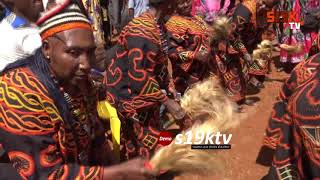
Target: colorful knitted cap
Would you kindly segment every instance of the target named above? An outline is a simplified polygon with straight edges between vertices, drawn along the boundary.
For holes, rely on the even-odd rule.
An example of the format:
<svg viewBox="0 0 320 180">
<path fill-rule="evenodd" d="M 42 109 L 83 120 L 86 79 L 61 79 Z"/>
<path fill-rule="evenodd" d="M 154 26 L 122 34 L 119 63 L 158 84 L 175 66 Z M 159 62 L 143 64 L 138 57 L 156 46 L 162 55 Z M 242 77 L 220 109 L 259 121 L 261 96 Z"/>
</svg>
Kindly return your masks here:
<svg viewBox="0 0 320 180">
<path fill-rule="evenodd" d="M 60 32 L 73 29 L 77 29 L 79 28 L 92 30 L 91 25 L 86 15 L 81 10 L 78 4 L 75 3 L 70 0 L 57 0 L 54 6 L 44 13 L 41 18 L 37 21 L 37 25 L 38 25 L 40 29 L 40 33 L 42 40 L 44 40 L 51 36 Z"/>
</svg>

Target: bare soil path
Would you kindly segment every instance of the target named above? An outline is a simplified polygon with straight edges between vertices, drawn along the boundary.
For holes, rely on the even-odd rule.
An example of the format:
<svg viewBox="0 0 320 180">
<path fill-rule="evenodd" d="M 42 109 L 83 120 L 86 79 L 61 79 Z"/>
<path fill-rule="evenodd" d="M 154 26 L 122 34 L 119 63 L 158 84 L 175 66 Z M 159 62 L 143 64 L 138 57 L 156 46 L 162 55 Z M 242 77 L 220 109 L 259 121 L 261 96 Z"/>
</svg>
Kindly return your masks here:
<svg viewBox="0 0 320 180">
<path fill-rule="evenodd" d="M 239 114 L 238 118 L 241 118 L 242 121 L 239 128 L 234 131 L 231 142 L 232 144 L 232 149 L 221 153 L 221 155 L 225 160 L 224 171 L 215 176 L 200 177 L 188 176 L 187 175 L 176 178 L 176 180 L 215 180 L 213 179 L 222 180 L 260 180 L 268 172 L 268 168 L 255 163 L 257 156 L 261 146 L 263 137 L 274 102 L 284 81 L 289 75 L 282 72 L 277 72 L 273 66 L 272 73 L 268 75 L 268 80 L 264 83 L 266 87 L 259 92 L 255 92 L 248 97 L 258 100 L 255 105 L 251 107 L 247 106 L 244 107 L 244 112 Z"/>
</svg>

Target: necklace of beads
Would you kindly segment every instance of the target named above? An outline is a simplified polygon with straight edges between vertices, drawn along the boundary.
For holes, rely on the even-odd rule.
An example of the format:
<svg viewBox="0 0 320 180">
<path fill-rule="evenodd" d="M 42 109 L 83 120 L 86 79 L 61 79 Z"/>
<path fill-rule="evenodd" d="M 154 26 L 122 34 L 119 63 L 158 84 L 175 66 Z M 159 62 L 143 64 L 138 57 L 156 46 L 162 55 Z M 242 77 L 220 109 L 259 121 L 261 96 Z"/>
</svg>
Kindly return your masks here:
<svg viewBox="0 0 320 180">
<path fill-rule="evenodd" d="M 53 75 L 52 78 L 57 88 L 58 86 L 60 91 L 63 95 L 65 100 L 68 104 L 69 109 L 73 118 L 71 120 L 72 122 L 71 127 L 78 149 L 79 153 L 77 158 L 80 162 L 84 164 L 88 162 L 88 158 L 87 153 L 84 147 L 80 147 L 80 141 L 78 138 L 78 134 L 82 132 L 84 132 L 88 135 L 86 136 L 90 137 L 92 141 L 95 137 L 94 126 L 94 120 L 97 116 L 94 115 L 96 104 L 95 98 L 96 96 L 95 89 L 93 88 L 89 89 L 91 90 L 87 96 L 83 98 L 85 107 L 83 109 L 81 106 L 81 100 L 79 100 L 83 97 L 78 98 L 73 98 L 65 91 L 63 87 L 61 87 L 59 83 Z M 76 128 L 76 127 L 80 128 L 79 132 L 75 132 L 74 128 Z M 90 124 L 91 122 L 91 126 L 87 126 Z"/>
<path fill-rule="evenodd" d="M 158 22 L 160 21 L 156 19 L 158 18 L 154 18 L 155 22 L 156 22 L 156 26 L 157 26 L 160 32 L 160 44 L 161 52 L 165 54 L 163 55 L 166 55 L 167 57 L 168 53 L 169 48 L 167 39 L 164 25 L 162 24 L 164 23 Z"/>
</svg>

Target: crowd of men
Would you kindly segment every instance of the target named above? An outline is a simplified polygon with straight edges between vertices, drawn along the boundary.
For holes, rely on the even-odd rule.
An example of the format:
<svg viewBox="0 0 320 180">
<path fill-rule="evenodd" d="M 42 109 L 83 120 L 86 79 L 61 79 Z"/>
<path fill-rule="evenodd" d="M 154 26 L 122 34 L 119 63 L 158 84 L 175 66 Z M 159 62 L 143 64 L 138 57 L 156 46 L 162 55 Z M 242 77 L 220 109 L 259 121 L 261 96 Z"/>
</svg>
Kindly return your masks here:
<svg viewBox="0 0 320 180">
<path fill-rule="evenodd" d="M 265 78 L 270 71 L 270 64 L 272 60 L 272 51 L 280 51 L 280 63 L 276 62 L 278 71 L 285 71 L 292 74 L 281 89 L 279 99 L 275 104 L 257 162 L 271 167 L 266 179 L 320 179 L 319 99 L 318 90 L 319 81 L 320 43 L 320 0 L 245 0 L 239 1 L 219 0 L 24 0 L 0 0 L 0 107 L 0 179 L 120 179 L 168 179 L 169 173 L 154 172 L 151 168 L 146 168 L 146 162 L 163 146 L 159 142 L 159 135 L 175 123 L 179 131 L 188 130 L 195 121 L 181 106 L 180 97 L 195 84 L 212 77 L 218 80 L 228 96 L 235 104 L 234 111 L 241 113 L 245 105 L 254 106 L 254 102 L 246 97 L 248 87 L 262 89 Z M 103 119 L 96 106 L 102 101 L 106 101 L 109 108 L 114 109 L 116 118 L 121 124 L 118 153 L 115 146 L 110 146 L 110 138 L 115 144 L 116 132 Z M 301 28 L 292 29 L 289 22 L 268 23 L 266 13 L 272 11 L 296 11 L 297 17 L 303 19 L 304 23 Z"/>
</svg>

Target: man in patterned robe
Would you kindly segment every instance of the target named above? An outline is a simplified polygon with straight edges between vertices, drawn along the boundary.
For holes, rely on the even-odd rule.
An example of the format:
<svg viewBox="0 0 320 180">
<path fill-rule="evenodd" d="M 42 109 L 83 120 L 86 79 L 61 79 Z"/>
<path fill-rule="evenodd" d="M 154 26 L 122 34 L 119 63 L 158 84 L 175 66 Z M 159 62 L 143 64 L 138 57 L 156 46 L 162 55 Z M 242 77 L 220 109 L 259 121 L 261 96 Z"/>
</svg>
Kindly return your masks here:
<svg viewBox="0 0 320 180">
<path fill-rule="evenodd" d="M 254 50 L 256 46 L 261 40 L 262 33 L 265 31 L 268 26 L 266 23 L 266 11 L 271 10 L 274 5 L 276 4 L 276 0 L 245 0 L 238 4 L 237 4 L 235 8 L 230 12 L 234 26 L 234 28 L 240 37 L 242 41 L 250 53 Z"/>
<path fill-rule="evenodd" d="M 264 140 L 263 145 L 258 156 L 257 163 L 271 167 L 266 179 L 278 179 L 282 180 L 287 179 L 316 179 L 320 178 L 320 152 L 319 125 L 320 127 L 319 110 L 319 81 L 320 75 L 319 71 L 320 63 L 320 54 L 316 54 L 300 64 L 292 71 L 291 76 L 287 79 L 282 88 L 278 99 L 273 108 Z"/>
<path fill-rule="evenodd" d="M 129 159 L 139 155 L 149 157 L 156 150 L 161 147 L 158 140 L 161 130 L 160 118 L 159 115 L 160 105 L 164 104 L 172 115 L 177 119 L 182 119 L 184 115 L 183 111 L 178 103 L 166 96 L 160 89 L 168 89 L 169 79 L 167 68 L 168 58 L 168 47 L 165 35 L 166 34 L 162 17 L 168 13 L 168 7 L 171 1 L 163 0 L 150 0 L 150 9 L 138 17 L 132 20 L 121 32 L 114 57 L 107 63 L 106 72 L 106 80 L 108 100 L 117 110 L 119 114 L 121 122 L 123 142 L 125 146 L 124 151 L 122 154 L 122 159 Z"/>
<path fill-rule="evenodd" d="M 177 91 L 183 94 L 188 87 L 210 75 L 210 70 L 212 70 L 212 65 L 209 69 L 209 57 L 211 52 L 209 36 L 209 26 L 200 16 L 191 16 L 192 1 L 179 0 L 175 3 L 177 3 L 177 14 L 170 17 L 170 18 L 166 24 L 169 36 L 169 47 L 170 59 L 172 63 L 173 67 L 173 77 Z M 211 58 L 212 61 L 212 55 Z"/>
</svg>

